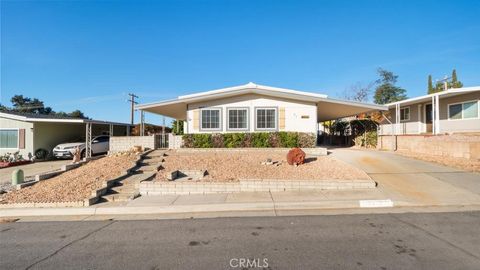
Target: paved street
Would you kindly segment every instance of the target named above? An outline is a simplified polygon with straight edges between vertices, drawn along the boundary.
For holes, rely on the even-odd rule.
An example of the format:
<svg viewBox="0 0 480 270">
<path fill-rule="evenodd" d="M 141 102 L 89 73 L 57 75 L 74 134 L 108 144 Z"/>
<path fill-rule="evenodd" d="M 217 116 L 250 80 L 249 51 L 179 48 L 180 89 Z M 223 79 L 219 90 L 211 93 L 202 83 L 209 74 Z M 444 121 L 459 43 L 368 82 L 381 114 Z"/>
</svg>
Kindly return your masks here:
<svg viewBox="0 0 480 270">
<path fill-rule="evenodd" d="M 133 221 L 34 222 L 0 223 L 0 269 L 245 269 L 250 267 L 238 267 L 241 259 L 256 259 L 256 265 L 272 269 L 457 269 L 480 269 L 480 212 L 460 212 L 462 213 L 349 215 L 333 216 L 268 217 Z"/>
</svg>

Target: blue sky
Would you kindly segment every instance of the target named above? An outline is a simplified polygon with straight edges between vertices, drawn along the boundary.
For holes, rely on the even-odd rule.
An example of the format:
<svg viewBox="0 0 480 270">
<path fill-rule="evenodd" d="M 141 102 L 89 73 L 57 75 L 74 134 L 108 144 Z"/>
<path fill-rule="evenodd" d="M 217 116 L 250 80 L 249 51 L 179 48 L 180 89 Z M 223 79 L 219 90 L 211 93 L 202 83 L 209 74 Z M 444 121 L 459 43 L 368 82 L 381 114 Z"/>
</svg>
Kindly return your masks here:
<svg viewBox="0 0 480 270">
<path fill-rule="evenodd" d="M 449 74 L 455 67 L 460 80 L 467 86 L 480 86 L 480 1 L 260 1 L 1 1 L 1 103 L 9 105 L 9 98 L 15 94 L 37 97 L 56 110 L 69 111 L 79 108 L 92 118 L 129 122 L 129 106 L 126 93 L 133 92 L 140 96 L 140 102 L 148 102 L 175 97 L 182 94 L 243 84 L 252 81 L 260 84 L 322 93 L 338 97 L 351 86 L 359 82 L 365 84 L 377 78 L 376 70 L 379 66 L 399 74 L 398 85 L 406 89 L 410 97 L 425 94 L 428 73 L 437 79 Z M 149 122 L 160 123 L 160 116 L 146 115 Z"/>
</svg>

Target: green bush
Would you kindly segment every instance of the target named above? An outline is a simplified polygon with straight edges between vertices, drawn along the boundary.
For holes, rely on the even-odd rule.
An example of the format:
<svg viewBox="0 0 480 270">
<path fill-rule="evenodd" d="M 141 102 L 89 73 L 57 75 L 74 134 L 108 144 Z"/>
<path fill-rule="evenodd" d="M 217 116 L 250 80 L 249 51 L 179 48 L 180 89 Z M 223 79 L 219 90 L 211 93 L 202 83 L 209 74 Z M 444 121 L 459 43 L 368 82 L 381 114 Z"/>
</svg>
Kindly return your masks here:
<svg viewBox="0 0 480 270">
<path fill-rule="evenodd" d="M 306 148 L 315 147 L 316 143 L 316 138 L 315 134 L 311 133 L 283 132 L 256 132 L 252 133 L 241 133 L 209 134 L 205 133 L 201 134 L 189 134 L 183 135 L 183 148 L 246 148 L 250 147 L 259 148 L 268 148 L 266 147 L 277 148 L 282 147 L 286 148 L 301 147 Z"/>
</svg>

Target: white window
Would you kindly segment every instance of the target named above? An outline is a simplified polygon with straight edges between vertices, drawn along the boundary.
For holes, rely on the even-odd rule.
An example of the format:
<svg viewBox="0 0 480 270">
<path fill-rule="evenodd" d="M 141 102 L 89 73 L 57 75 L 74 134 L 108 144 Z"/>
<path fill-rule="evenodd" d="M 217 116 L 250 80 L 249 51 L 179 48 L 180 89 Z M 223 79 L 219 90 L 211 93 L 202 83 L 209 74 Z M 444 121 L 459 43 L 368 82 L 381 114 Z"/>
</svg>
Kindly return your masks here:
<svg viewBox="0 0 480 270">
<path fill-rule="evenodd" d="M 204 130 L 220 130 L 221 122 L 221 109 L 219 108 L 215 108 L 211 109 L 201 109 L 201 129 Z"/>
<path fill-rule="evenodd" d="M 449 104 L 448 109 L 448 113 L 449 119 L 453 120 L 464 119 L 469 119 L 478 118 L 479 116 L 479 108 L 478 101 L 470 101 L 466 102 L 453 104 Z"/>
<path fill-rule="evenodd" d="M 246 108 L 229 108 L 227 109 L 228 119 L 228 129 L 233 130 L 248 130 L 248 109 Z"/>
<path fill-rule="evenodd" d="M 0 132 L 0 148 L 9 149 L 14 149 L 18 148 L 19 136 L 19 131 L 16 129 L 1 129 Z"/>
<path fill-rule="evenodd" d="M 406 108 L 401 108 L 400 111 L 400 120 L 402 121 L 406 121 L 410 120 L 410 108 L 408 107 L 404 107 Z"/>
<path fill-rule="evenodd" d="M 259 130 L 275 130 L 277 127 L 277 109 L 275 108 L 256 108 L 256 129 Z"/>
</svg>

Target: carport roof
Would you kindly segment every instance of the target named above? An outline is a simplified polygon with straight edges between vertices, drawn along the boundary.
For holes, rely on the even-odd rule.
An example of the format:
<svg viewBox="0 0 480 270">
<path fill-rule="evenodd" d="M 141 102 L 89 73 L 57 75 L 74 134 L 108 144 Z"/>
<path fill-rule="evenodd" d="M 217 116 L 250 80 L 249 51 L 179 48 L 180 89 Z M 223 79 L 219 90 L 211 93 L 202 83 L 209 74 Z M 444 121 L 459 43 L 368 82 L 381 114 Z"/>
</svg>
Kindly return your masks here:
<svg viewBox="0 0 480 270">
<path fill-rule="evenodd" d="M 41 122 L 64 123 L 84 123 L 116 125 L 131 126 L 131 124 L 125 123 L 114 122 L 99 120 L 89 119 L 75 118 L 66 116 L 52 115 L 47 115 L 27 113 L 7 111 L 0 111 L 0 117 L 9 119 L 22 121 L 27 122 Z"/>
<path fill-rule="evenodd" d="M 438 94 L 439 98 L 445 98 L 459 95 L 473 92 L 477 92 L 480 91 L 480 86 L 476 86 L 474 87 L 454 88 L 439 92 L 431 94 L 421 96 L 407 99 L 399 101 L 386 104 L 384 104 L 390 108 L 394 108 L 398 103 L 402 106 L 406 105 L 410 105 L 420 103 L 427 102 L 431 101 L 432 97 L 437 96 Z"/>
<path fill-rule="evenodd" d="M 149 112 L 163 115 L 177 119 L 186 119 L 187 105 L 196 102 L 218 99 L 247 94 L 256 94 L 314 103 L 317 105 L 317 118 L 319 122 L 355 115 L 366 112 L 387 110 L 386 106 L 381 105 L 364 103 L 330 98 L 324 94 L 300 91 L 289 89 L 260 85 L 250 82 L 248 84 L 208 91 L 187 95 L 179 96 L 175 99 L 137 105 L 135 108 Z"/>
</svg>

